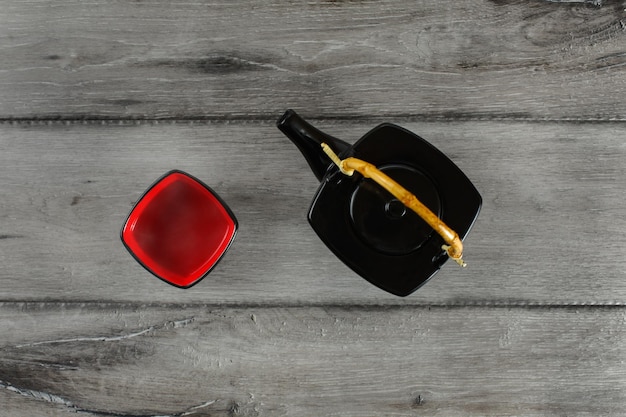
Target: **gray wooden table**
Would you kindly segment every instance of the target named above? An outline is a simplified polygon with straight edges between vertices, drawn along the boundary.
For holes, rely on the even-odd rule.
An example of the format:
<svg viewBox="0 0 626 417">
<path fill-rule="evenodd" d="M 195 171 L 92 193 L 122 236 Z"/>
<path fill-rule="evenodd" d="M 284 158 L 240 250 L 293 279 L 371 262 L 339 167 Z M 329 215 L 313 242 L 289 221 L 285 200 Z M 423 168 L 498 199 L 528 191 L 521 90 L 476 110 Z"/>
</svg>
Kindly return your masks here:
<svg viewBox="0 0 626 417">
<path fill-rule="evenodd" d="M 155 1 L 1 0 L 0 9 L 0 416 L 618 416 L 626 414 L 626 4 L 622 1 L 274 1 L 181 2 Z M 334 257 L 306 223 L 306 212 L 318 184 L 298 150 L 275 128 L 275 119 L 292 107 L 320 128 L 351 143 L 382 121 L 394 122 L 419 134 L 447 154 L 474 182 L 485 200 L 481 214 L 466 242 L 467 269 L 448 263 L 434 279 L 410 297 L 398 298 L 371 286 Z M 173 168 L 185 170 L 213 186 L 237 214 L 241 227 L 231 250 L 208 277 L 190 290 L 176 289 L 149 275 L 122 247 L 118 231 L 133 204 L 156 178 Z"/>
</svg>

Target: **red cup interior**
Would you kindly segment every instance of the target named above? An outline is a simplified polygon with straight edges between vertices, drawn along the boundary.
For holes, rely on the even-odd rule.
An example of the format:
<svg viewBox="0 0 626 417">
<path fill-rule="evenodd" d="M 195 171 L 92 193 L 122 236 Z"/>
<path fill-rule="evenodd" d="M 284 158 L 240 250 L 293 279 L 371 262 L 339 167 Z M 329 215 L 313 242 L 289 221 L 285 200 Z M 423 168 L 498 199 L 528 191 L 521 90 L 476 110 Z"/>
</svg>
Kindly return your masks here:
<svg viewBox="0 0 626 417">
<path fill-rule="evenodd" d="M 237 220 L 231 211 L 213 190 L 195 178 L 181 171 L 171 171 L 160 179 L 144 194 L 131 211 L 122 229 L 121 238 L 126 247 L 139 263 L 156 276 L 177 287 L 188 288 L 196 283 L 209 273 L 224 254 L 234 239 L 237 228 Z"/>
</svg>

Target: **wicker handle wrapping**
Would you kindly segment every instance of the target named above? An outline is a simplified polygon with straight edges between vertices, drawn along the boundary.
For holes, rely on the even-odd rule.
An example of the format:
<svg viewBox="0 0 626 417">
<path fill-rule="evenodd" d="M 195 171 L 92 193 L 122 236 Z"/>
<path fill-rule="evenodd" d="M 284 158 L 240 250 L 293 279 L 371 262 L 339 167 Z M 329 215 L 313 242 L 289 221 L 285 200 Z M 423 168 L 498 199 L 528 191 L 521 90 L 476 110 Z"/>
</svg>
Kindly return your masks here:
<svg viewBox="0 0 626 417">
<path fill-rule="evenodd" d="M 351 157 L 341 160 L 331 148 L 325 143 L 321 143 L 322 148 L 329 157 L 339 168 L 344 175 L 352 176 L 355 170 L 366 178 L 370 178 L 389 192 L 406 206 L 412 210 L 417 214 L 443 238 L 447 245 L 442 245 L 442 249 L 446 251 L 449 257 L 463 267 L 467 264 L 462 260 L 463 250 L 463 244 L 457 233 L 449 227 L 414 195 L 381 171 L 372 164 L 357 158 Z"/>
</svg>

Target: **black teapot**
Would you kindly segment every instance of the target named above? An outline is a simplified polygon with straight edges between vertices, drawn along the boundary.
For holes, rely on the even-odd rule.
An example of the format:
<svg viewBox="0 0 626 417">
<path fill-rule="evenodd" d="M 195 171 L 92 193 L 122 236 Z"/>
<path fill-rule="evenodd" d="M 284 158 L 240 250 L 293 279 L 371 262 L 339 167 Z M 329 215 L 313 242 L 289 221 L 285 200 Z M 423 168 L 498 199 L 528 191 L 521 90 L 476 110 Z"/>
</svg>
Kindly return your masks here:
<svg viewBox="0 0 626 417">
<path fill-rule="evenodd" d="M 374 128 L 352 145 L 322 132 L 305 121 L 292 110 L 287 110 L 276 125 L 300 150 L 321 183 L 314 197 L 308 213 L 308 221 L 319 237 L 337 257 L 358 274 L 379 288 L 399 296 L 407 296 L 425 284 L 450 257 L 462 265 L 462 241 L 467 235 L 479 213 L 482 202 L 481 196 L 466 175 L 444 154 L 419 136 L 401 127 L 386 122 Z"/>
</svg>

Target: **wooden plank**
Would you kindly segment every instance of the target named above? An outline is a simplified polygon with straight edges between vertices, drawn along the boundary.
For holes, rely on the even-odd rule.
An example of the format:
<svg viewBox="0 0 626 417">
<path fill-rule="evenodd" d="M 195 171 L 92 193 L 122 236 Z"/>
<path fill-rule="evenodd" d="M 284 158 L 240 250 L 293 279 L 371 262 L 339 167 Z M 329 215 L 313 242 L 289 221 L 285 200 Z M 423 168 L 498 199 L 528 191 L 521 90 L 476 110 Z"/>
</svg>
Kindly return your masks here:
<svg viewBox="0 0 626 417">
<path fill-rule="evenodd" d="M 298 150 L 270 123 L 126 123 L 119 124 L 11 123 L 0 125 L 0 237 L 0 300 L 24 301 L 33 300 L 191 303 L 368 304 L 496 304 L 517 305 L 540 304 L 622 304 L 626 296 L 626 236 L 626 207 L 623 200 L 626 165 L 625 124 L 592 124 L 467 122 L 449 123 L 402 123 L 404 127 L 418 133 L 451 157 L 474 182 L 485 200 L 481 215 L 466 242 L 466 270 L 448 262 L 434 280 L 405 300 L 389 295 L 367 283 L 333 256 L 308 225 L 305 216 L 318 184 Z M 240 221 L 240 231 L 231 249 L 208 278 L 187 291 L 173 288 L 151 276 L 130 257 L 119 240 L 119 231 L 132 205 L 152 182 L 172 168 L 183 169 L 208 183 L 226 200 Z M 315 125 L 352 143 L 374 125 L 357 122 L 323 121 Z"/>
<path fill-rule="evenodd" d="M 0 395 L 6 415 L 15 415 L 26 408 L 34 411 L 33 415 L 65 415 L 80 411 L 80 415 L 179 416 L 183 415 L 244 416 L 322 415 L 329 416 L 427 415 L 432 416 L 558 416 L 623 415 L 626 387 L 624 310 L 607 308 L 523 309 L 466 308 L 450 309 L 405 307 L 213 308 L 175 305 L 162 306 L 11 304 L 1 306 L 0 325 L 3 338 L 0 350 Z"/>
<path fill-rule="evenodd" d="M 314 116 L 341 117 L 410 115 L 438 119 L 503 119 L 625 120 L 626 104 L 620 91 L 626 91 L 626 36 L 622 1 L 594 2 L 596 6 L 577 2 L 505 1 L 474 0 L 462 2 L 448 0 L 433 2 L 423 0 L 338 2 L 334 1 L 243 1 L 215 2 L 113 1 L 101 2 L 29 0 L 0 2 L 0 118 L 180 118 L 267 117 L 287 106 L 306 109 Z"/>
</svg>

